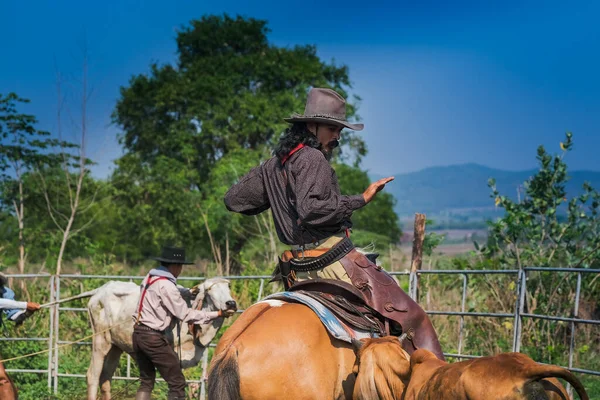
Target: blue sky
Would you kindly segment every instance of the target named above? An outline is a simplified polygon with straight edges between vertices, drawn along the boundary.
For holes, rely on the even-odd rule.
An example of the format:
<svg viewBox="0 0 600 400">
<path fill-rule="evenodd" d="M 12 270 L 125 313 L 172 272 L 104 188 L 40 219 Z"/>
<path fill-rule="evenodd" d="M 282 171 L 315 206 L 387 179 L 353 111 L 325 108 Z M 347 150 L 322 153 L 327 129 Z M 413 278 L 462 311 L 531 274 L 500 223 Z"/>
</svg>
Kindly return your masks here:
<svg viewBox="0 0 600 400">
<path fill-rule="evenodd" d="M 381 175 L 413 171 L 432 166 L 473 162 L 500 169 L 517 170 L 535 167 L 535 151 L 539 143 L 556 152 L 566 130 L 574 131 L 575 149 L 567 158 L 571 169 L 600 170 L 600 73 L 600 23 L 600 1 L 487 2 L 383 1 L 370 3 L 349 1 L 260 1 L 118 1 L 88 2 L 60 1 L 0 2 L 0 34 L 3 42 L 0 66 L 0 93 L 14 91 L 33 102 L 25 110 L 38 116 L 41 129 L 56 130 L 56 66 L 72 82 L 63 86 L 70 99 L 73 117 L 76 121 L 77 77 L 81 70 L 81 44 L 87 42 L 90 58 L 90 82 L 94 89 L 89 106 L 90 130 L 89 155 L 100 163 L 95 173 L 106 176 L 112 160 L 121 153 L 116 140 L 117 127 L 110 126 L 110 115 L 120 89 L 132 75 L 146 72 L 151 61 L 165 63 L 174 60 L 176 29 L 205 14 L 230 13 L 269 20 L 270 39 L 275 45 L 316 44 L 320 57 L 348 65 L 355 92 L 363 98 L 359 112 L 365 125 L 364 135 L 370 151 L 363 165 L 372 172 Z"/>
</svg>

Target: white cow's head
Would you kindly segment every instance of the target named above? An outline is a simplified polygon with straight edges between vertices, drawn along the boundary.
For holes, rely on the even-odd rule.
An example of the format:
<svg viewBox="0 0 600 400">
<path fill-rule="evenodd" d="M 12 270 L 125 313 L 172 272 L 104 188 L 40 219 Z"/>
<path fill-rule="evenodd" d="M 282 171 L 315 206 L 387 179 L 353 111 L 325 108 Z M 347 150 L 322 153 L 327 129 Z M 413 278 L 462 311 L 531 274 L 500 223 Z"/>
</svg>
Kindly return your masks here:
<svg viewBox="0 0 600 400">
<path fill-rule="evenodd" d="M 237 303 L 232 297 L 228 280 L 221 278 L 211 278 L 206 280 L 192 289 L 192 293 L 197 293 L 192 304 L 193 309 L 201 309 L 205 311 L 233 310 L 237 310 Z M 195 341 L 198 341 L 203 346 L 208 346 L 224 322 L 224 318 L 220 317 L 204 325 L 194 325 L 190 330 Z"/>
<path fill-rule="evenodd" d="M 229 285 L 230 283 L 227 279 L 219 278 L 211 278 L 206 280 L 192 289 L 192 293 L 198 291 L 191 306 L 195 309 L 201 309 L 206 311 L 233 310 L 237 310 L 237 303 L 232 297 Z"/>
</svg>

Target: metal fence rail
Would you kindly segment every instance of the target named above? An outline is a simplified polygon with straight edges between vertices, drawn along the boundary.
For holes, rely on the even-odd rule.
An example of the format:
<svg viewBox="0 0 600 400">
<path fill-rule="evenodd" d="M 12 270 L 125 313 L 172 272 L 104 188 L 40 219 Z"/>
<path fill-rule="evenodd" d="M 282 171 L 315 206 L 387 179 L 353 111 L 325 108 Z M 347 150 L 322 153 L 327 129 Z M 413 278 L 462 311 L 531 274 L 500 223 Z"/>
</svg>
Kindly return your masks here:
<svg viewBox="0 0 600 400">
<path fill-rule="evenodd" d="M 465 317 L 513 318 L 513 337 L 512 350 L 517 352 L 521 349 L 523 319 L 528 318 L 567 322 L 570 326 L 570 337 L 568 369 L 574 372 L 596 376 L 600 376 L 600 371 L 577 368 L 573 368 L 576 326 L 580 324 L 600 325 L 600 320 L 578 319 L 582 274 L 600 274 L 600 269 L 539 268 L 535 267 L 511 270 L 422 270 L 414 272 L 390 272 L 395 276 L 407 276 L 409 280 L 409 293 L 414 300 L 418 300 L 419 279 L 420 275 L 460 275 L 462 279 L 462 290 L 460 310 L 452 311 L 426 310 L 429 315 L 459 316 L 459 334 L 456 354 L 452 353 L 443 353 L 448 357 L 471 359 L 481 356 L 463 353 Z M 529 272 L 548 272 L 562 274 L 577 274 L 575 301 L 572 317 L 534 314 L 524 312 L 527 289 L 527 277 Z M 471 275 L 507 275 L 516 277 L 514 313 L 474 312 L 465 312 L 468 293 L 468 282 Z M 49 387 L 57 394 L 59 377 L 85 378 L 84 374 L 59 373 L 59 361 L 57 345 L 72 343 L 59 339 L 60 311 L 87 312 L 87 308 L 71 307 L 62 307 L 58 304 L 50 308 L 49 328 L 49 337 L 13 338 L 0 338 L 0 342 L 23 341 L 48 341 L 48 360 L 46 369 L 6 369 L 10 373 L 27 373 L 46 374 Z M 111 280 L 142 280 L 145 276 L 115 275 L 110 276 L 66 274 L 60 276 L 44 274 L 14 274 L 7 277 L 26 279 L 44 278 L 49 280 L 49 302 L 60 300 L 60 288 L 61 280 L 80 280 L 97 279 L 106 281 Z M 230 276 L 225 278 L 232 280 L 260 281 L 257 301 L 263 298 L 265 282 L 270 280 L 272 276 L 262 275 L 252 276 Z M 200 381 L 191 379 L 188 383 L 200 384 L 200 397 L 204 399 L 208 356 L 208 351 L 205 351 L 202 361 L 203 377 Z M 131 359 L 127 354 L 127 376 L 113 376 L 114 380 L 134 380 L 138 378 L 131 375 Z M 178 281 L 202 281 L 203 277 L 179 277 Z M 88 341 L 76 344 L 82 346 L 88 346 L 92 343 Z"/>
</svg>

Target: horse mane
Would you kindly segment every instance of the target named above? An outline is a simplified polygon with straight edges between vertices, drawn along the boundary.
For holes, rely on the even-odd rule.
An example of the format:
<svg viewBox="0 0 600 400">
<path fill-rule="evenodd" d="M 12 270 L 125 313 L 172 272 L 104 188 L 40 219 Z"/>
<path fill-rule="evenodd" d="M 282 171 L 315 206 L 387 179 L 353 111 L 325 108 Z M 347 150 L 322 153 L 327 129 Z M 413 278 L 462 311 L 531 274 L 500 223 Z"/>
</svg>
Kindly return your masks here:
<svg viewBox="0 0 600 400">
<path fill-rule="evenodd" d="M 405 387 L 410 376 L 410 366 L 408 354 L 403 350 L 397 337 L 386 337 L 374 339 L 366 339 L 357 354 L 358 372 L 354 389 L 354 400 L 365 400 L 377 398 L 385 400 L 401 400 Z"/>
</svg>

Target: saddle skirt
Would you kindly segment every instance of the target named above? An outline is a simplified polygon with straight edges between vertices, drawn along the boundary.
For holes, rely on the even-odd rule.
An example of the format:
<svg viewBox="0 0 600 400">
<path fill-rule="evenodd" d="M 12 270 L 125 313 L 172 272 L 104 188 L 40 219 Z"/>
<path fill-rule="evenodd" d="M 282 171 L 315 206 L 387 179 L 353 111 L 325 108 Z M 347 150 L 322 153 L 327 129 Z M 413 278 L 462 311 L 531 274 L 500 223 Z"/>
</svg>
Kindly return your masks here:
<svg viewBox="0 0 600 400">
<path fill-rule="evenodd" d="M 377 333 L 372 330 L 365 330 L 354 328 L 340 319 L 323 304 L 316 299 L 315 296 L 310 296 L 300 291 L 289 291 L 272 294 L 257 303 L 268 303 L 273 306 L 273 300 L 281 301 L 285 303 L 297 303 L 302 304 L 310 308 L 319 318 L 331 336 L 336 339 L 349 343 L 354 339 L 370 338 L 379 337 Z"/>
</svg>

